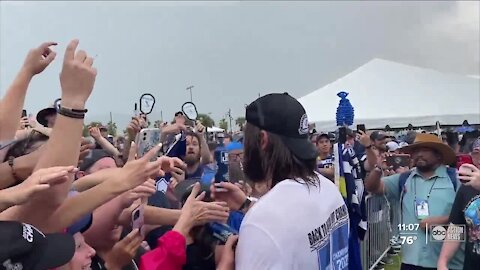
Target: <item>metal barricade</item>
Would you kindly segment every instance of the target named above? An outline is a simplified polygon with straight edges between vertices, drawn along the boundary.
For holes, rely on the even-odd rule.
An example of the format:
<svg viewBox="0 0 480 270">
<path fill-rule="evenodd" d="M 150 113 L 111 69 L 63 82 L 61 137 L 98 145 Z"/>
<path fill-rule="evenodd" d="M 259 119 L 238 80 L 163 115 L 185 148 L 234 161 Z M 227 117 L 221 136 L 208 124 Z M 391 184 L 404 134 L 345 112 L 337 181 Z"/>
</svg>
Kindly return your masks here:
<svg viewBox="0 0 480 270">
<path fill-rule="evenodd" d="M 364 240 L 361 245 L 362 267 L 364 270 L 369 269 L 374 269 L 390 249 L 390 240 L 392 236 L 393 227 L 397 228 L 397 225 L 392 226 L 392 222 L 397 222 L 394 220 L 398 220 L 395 210 L 391 214 L 390 209 L 399 209 L 395 206 L 391 207 L 388 202 L 385 196 L 369 195 L 366 198 L 366 205 L 368 228 Z"/>
</svg>

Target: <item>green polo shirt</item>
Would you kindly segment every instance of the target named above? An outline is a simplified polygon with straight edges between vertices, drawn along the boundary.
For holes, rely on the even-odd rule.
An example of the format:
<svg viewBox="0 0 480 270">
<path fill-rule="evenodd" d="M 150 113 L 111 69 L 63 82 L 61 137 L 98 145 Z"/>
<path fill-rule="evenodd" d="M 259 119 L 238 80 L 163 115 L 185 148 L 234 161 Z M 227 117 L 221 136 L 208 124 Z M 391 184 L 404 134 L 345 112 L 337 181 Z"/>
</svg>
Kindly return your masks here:
<svg viewBox="0 0 480 270">
<path fill-rule="evenodd" d="M 425 179 L 414 169 L 406 181 L 403 193 L 402 210 L 402 217 L 400 222 L 405 225 L 412 224 L 419 224 L 420 220 L 417 219 L 415 211 L 415 188 L 417 199 L 427 200 L 427 194 L 431 191 L 428 201 L 429 211 L 429 216 L 449 216 L 455 198 L 456 192 L 452 183 L 448 176 L 446 167 L 442 165 L 436 169 L 435 174 L 429 179 Z M 402 246 L 402 263 L 429 268 L 436 268 L 438 259 L 442 248 L 442 242 L 434 242 L 430 241 L 430 236 L 426 236 L 425 231 L 419 228 L 417 231 L 400 231 L 401 236 L 413 235 L 418 238 L 411 244 L 404 243 Z M 399 201 L 402 193 L 399 189 L 399 182 L 400 174 L 396 174 L 382 179 L 385 185 L 385 193 L 389 201 Z M 448 265 L 449 269 L 463 269 L 464 253 L 464 244 L 450 261 Z M 457 180 L 457 191 L 461 183 Z"/>
</svg>

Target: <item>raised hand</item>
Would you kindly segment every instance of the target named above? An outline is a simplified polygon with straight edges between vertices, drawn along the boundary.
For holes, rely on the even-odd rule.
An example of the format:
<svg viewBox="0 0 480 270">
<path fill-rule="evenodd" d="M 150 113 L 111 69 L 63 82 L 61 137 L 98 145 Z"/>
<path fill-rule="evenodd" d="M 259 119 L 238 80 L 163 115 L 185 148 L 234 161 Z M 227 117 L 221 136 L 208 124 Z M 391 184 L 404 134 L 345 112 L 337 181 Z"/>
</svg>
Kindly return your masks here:
<svg viewBox="0 0 480 270">
<path fill-rule="evenodd" d="M 128 161 L 124 167 L 118 171 L 121 173 L 118 177 L 128 184 L 130 189 L 134 188 L 142 184 L 150 178 L 155 178 L 158 176 L 163 176 L 166 172 L 170 172 L 176 167 L 181 168 L 185 168 L 186 166 L 180 159 L 167 157 L 166 156 L 158 157 L 156 161 L 149 161 L 156 157 L 162 145 L 157 145 L 148 152 L 140 159 L 135 159 L 136 151 L 136 144 L 132 143 L 129 155 Z"/>
<path fill-rule="evenodd" d="M 58 44 L 54 42 L 45 42 L 38 47 L 30 50 L 24 62 L 23 66 L 23 70 L 25 70 L 29 75 L 33 76 L 42 72 L 56 57 L 56 53 L 49 48 Z"/>
<path fill-rule="evenodd" d="M 129 264 L 135 256 L 138 249 L 143 241 L 143 237 L 140 233 L 138 229 L 134 229 L 124 238 L 115 244 L 111 250 L 105 257 L 105 265 L 107 269 L 121 269 L 125 266 Z"/>
<path fill-rule="evenodd" d="M 54 185 L 61 184 L 65 182 L 69 179 L 69 175 L 75 173 L 76 168 L 72 166 L 66 167 L 52 167 L 45 169 L 41 169 L 36 171 L 22 183 L 13 187 L 9 189 L 10 195 L 12 195 L 13 202 L 15 205 L 22 204 L 28 201 L 35 194 L 39 192 L 47 189 Z"/>
<path fill-rule="evenodd" d="M 193 188 L 191 193 L 183 206 L 181 211 L 181 215 L 177 223 L 173 229 L 179 232 L 185 236 L 187 236 L 191 228 L 195 226 L 204 224 L 210 222 L 216 221 L 221 222 L 226 222 L 228 218 L 229 214 L 229 210 L 225 202 L 203 202 L 202 200 L 205 196 L 205 192 L 203 192 L 199 195 L 200 188 L 200 184 L 196 183 Z"/>
<path fill-rule="evenodd" d="M 27 117 L 23 117 L 22 119 L 21 117 L 20 124 L 20 129 L 27 129 L 25 128 L 29 127 L 29 119 Z"/>
<path fill-rule="evenodd" d="M 132 205 L 133 202 L 139 199 L 146 199 L 156 193 L 156 189 L 155 180 L 151 179 L 150 179 L 143 183 L 144 184 L 138 186 L 132 190 L 127 192 L 123 194 L 124 198 L 123 199 L 124 207 L 126 208 Z"/>
<path fill-rule="evenodd" d="M 100 131 L 98 127 L 90 127 L 89 130 L 90 135 L 95 139 L 97 139 L 101 137 L 102 136 Z"/>
<path fill-rule="evenodd" d="M 247 196 L 240 187 L 232 183 L 228 182 L 222 182 L 218 183 L 214 183 L 210 188 L 212 196 L 216 201 L 221 201 L 226 202 L 229 208 L 233 211 L 237 210 L 240 208 L 247 198 Z"/>
<path fill-rule="evenodd" d="M 144 120 L 139 117 L 133 117 L 127 128 L 127 130 L 128 136 L 131 141 L 135 140 L 136 135 L 141 131 L 143 124 Z"/>
<path fill-rule="evenodd" d="M 82 50 L 76 51 L 79 41 L 75 39 L 70 42 L 66 48 L 62 70 L 60 75 L 60 79 L 62 91 L 62 105 L 67 107 L 71 106 L 76 107 L 72 109 L 82 109 L 84 106 L 93 89 L 97 73 L 96 69 L 92 67 L 93 63 L 93 58 L 88 56 L 86 52 Z"/>
<path fill-rule="evenodd" d="M 480 190 L 480 169 L 471 164 L 463 164 L 459 169 L 458 174 L 459 172 L 459 174 L 458 178 L 464 182 L 466 182 L 465 186 L 466 185 L 470 186 L 478 190 Z"/>
<path fill-rule="evenodd" d="M 361 144 L 365 147 L 371 146 L 372 142 L 369 135 L 361 130 L 357 131 L 359 132 L 360 136 L 359 140 Z"/>
<path fill-rule="evenodd" d="M 237 244 L 238 240 L 238 235 L 232 235 L 228 237 L 228 238 L 222 253 L 222 255 L 217 267 L 218 270 L 230 269 L 234 269 L 235 261 L 235 248 Z"/>
<path fill-rule="evenodd" d="M 200 121 L 197 121 L 196 123 L 195 132 L 199 135 L 203 135 L 205 132 L 205 125 L 204 127 Z"/>
</svg>

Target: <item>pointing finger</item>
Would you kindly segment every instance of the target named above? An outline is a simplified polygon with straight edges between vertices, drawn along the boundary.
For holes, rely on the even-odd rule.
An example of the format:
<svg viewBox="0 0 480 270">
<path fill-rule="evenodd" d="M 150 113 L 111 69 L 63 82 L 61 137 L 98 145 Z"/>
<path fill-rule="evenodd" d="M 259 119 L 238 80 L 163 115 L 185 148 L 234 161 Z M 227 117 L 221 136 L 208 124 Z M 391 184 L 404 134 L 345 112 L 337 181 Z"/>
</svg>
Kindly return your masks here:
<svg viewBox="0 0 480 270">
<path fill-rule="evenodd" d="M 67 47 L 65 51 L 64 62 L 64 63 L 70 61 L 74 59 L 76 49 L 79 43 L 79 40 L 77 39 L 71 40 Z"/>
</svg>

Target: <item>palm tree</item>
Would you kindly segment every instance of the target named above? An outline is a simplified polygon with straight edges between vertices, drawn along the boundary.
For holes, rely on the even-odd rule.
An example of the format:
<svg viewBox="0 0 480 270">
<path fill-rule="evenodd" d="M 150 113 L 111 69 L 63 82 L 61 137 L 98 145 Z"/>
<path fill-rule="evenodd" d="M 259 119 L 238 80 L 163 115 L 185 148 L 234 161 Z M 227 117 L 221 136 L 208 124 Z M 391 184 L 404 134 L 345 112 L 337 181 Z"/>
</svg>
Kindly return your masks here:
<svg viewBox="0 0 480 270">
<path fill-rule="evenodd" d="M 203 126 L 208 127 L 213 127 L 215 124 L 214 120 L 208 115 L 206 114 L 198 114 L 198 119 L 202 124 Z"/>
<path fill-rule="evenodd" d="M 224 118 L 220 120 L 219 124 L 219 128 L 224 129 L 226 132 L 228 129 L 228 123 L 225 118 Z"/>
<path fill-rule="evenodd" d="M 240 130 L 243 130 L 244 124 L 245 126 L 246 121 L 245 117 L 238 117 L 236 120 L 236 125 L 239 126 Z"/>
</svg>

